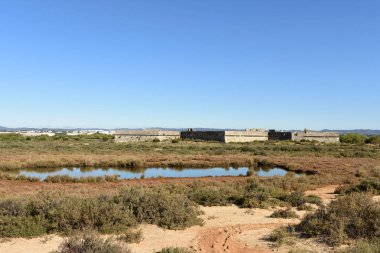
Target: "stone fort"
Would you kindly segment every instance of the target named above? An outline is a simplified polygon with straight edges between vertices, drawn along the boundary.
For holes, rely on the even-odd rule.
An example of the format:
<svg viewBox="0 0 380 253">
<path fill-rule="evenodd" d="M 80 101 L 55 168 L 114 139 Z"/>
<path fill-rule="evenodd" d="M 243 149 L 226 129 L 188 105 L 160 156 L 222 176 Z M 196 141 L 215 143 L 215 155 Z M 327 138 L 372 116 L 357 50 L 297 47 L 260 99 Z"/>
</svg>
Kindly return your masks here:
<svg viewBox="0 0 380 253">
<path fill-rule="evenodd" d="M 150 141 L 157 140 L 161 141 L 177 139 L 205 140 L 206 141 L 215 141 L 227 143 L 240 142 L 269 141 L 267 140 L 276 141 L 282 141 L 286 140 L 297 141 L 313 141 L 331 143 L 339 142 L 340 133 L 334 132 L 323 132 L 306 130 L 302 131 L 288 132 L 271 130 L 267 131 L 263 129 L 230 130 L 202 131 L 193 131 L 191 128 L 186 131 L 149 130 L 137 130 L 117 131 L 115 134 L 115 142 L 127 142 Z"/>
</svg>

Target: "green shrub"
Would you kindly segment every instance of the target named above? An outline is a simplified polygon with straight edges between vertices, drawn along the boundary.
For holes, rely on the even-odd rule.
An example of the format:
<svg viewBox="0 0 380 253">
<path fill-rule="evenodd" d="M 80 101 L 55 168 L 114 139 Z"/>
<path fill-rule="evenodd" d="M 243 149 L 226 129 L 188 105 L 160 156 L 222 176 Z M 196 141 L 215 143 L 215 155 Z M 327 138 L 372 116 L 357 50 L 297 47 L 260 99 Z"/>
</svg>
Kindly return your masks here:
<svg viewBox="0 0 380 253">
<path fill-rule="evenodd" d="M 378 135 L 374 136 L 370 136 L 366 141 L 366 143 L 373 144 L 380 144 L 380 136 Z"/>
<path fill-rule="evenodd" d="M 158 253 L 190 253 L 194 252 L 186 248 L 174 247 L 168 247 L 161 249 L 162 250 L 155 252 Z"/>
<path fill-rule="evenodd" d="M 340 194 L 347 194 L 355 192 L 365 192 L 377 195 L 378 194 L 380 194 L 380 181 L 363 181 L 356 185 L 348 185 L 342 186 L 336 189 L 335 192 L 335 193 Z"/>
<path fill-rule="evenodd" d="M 313 211 L 314 209 L 311 205 L 304 203 L 306 204 L 303 204 L 297 207 L 297 210 L 302 211 Z"/>
<path fill-rule="evenodd" d="M 101 233 L 124 233 L 125 238 L 139 237 L 138 231 L 135 235 L 128 234 L 129 229 L 139 223 L 144 222 L 171 229 L 182 229 L 193 225 L 202 224 L 202 220 L 197 217 L 201 212 L 196 204 L 190 200 L 183 194 L 171 193 L 166 190 L 136 188 L 138 189 L 128 189 L 121 191 L 116 197 L 108 197 L 104 196 L 88 198 L 71 197 L 60 194 L 42 193 L 27 200 L 16 199 L 0 200 L 0 237 L 15 237 L 19 236 L 24 237 L 40 235 L 46 233 L 58 233 L 69 234 L 75 231 L 86 229 L 91 229 Z"/>
<path fill-rule="evenodd" d="M 245 208 L 266 208 L 277 204 L 276 199 L 272 197 L 274 191 L 273 187 L 269 187 L 262 184 L 255 178 L 254 179 L 248 180 L 242 196 L 239 196 L 235 202 L 239 206 Z"/>
<path fill-rule="evenodd" d="M 297 229 L 307 236 L 325 236 L 325 239 L 331 243 L 340 244 L 349 239 L 359 239 L 364 238 L 368 239 L 380 237 L 380 202 L 374 202 L 369 195 L 362 193 L 353 193 L 346 195 L 344 195 L 333 201 L 325 208 L 322 208 L 318 210 L 313 214 L 306 215 L 298 226 Z"/>
<path fill-rule="evenodd" d="M 321 199 L 317 196 L 315 195 L 311 195 L 305 196 L 304 192 L 296 191 L 282 196 L 279 199 L 289 204 L 294 207 L 298 207 L 306 204 L 307 203 L 321 205 L 322 203 Z"/>
<path fill-rule="evenodd" d="M 192 200 L 198 204 L 205 206 L 224 206 L 230 204 L 230 198 L 231 198 L 230 194 L 226 192 L 221 189 L 219 189 L 211 187 L 203 187 L 201 188 L 196 189 L 193 191 L 189 192 L 188 197 Z"/>
<path fill-rule="evenodd" d="M 9 133 L 5 134 L 0 134 L 0 141 L 19 141 L 26 140 L 26 137 L 20 134 L 11 133 L 7 134 Z"/>
<path fill-rule="evenodd" d="M 72 236 L 66 239 L 59 247 L 58 253 L 132 253 L 129 249 L 122 245 L 117 243 L 111 238 L 104 239 L 92 232 L 84 232 L 80 234 Z"/>
<path fill-rule="evenodd" d="M 380 240 L 369 241 L 365 240 L 360 240 L 355 243 L 355 246 L 344 250 L 344 253 L 379 253 L 380 251 Z M 340 252 L 343 253 L 343 251 Z"/>
<path fill-rule="evenodd" d="M 171 193 L 162 189 L 157 189 L 149 190 L 141 188 L 133 188 L 122 191 L 116 198 L 118 203 L 123 204 L 127 209 L 131 210 L 133 214 L 137 219 L 138 222 L 146 222 L 151 224 L 155 224 L 162 227 L 170 229 L 183 229 L 190 226 L 202 224 L 202 222 L 197 216 L 201 213 L 196 204 L 185 196 L 180 194 Z"/>
<path fill-rule="evenodd" d="M 292 218 L 299 218 L 299 214 L 298 216 L 294 211 L 289 208 L 285 209 L 286 210 L 280 209 L 275 211 L 268 217 L 275 218 L 281 218 L 285 219 Z"/>
<path fill-rule="evenodd" d="M 364 144 L 368 137 L 367 136 L 356 133 L 349 133 L 340 136 L 340 140 L 342 143 L 359 144 Z"/>
<path fill-rule="evenodd" d="M 177 138 L 178 139 L 175 139 L 171 140 L 171 143 L 179 143 L 181 140 Z"/>
<path fill-rule="evenodd" d="M 291 253 L 314 253 L 314 251 L 307 250 L 305 249 L 300 249 L 296 248 L 298 249 L 292 249 L 288 252 Z"/>
<path fill-rule="evenodd" d="M 136 220 L 132 213 L 121 204 L 114 203 L 112 199 L 106 197 L 92 198 L 80 198 L 70 197 L 48 194 L 40 194 L 37 198 L 30 200 L 27 206 L 28 216 L 37 217 L 41 217 L 45 222 L 45 226 L 48 233 L 52 233 L 56 232 L 68 234 L 72 231 L 90 228 L 103 233 L 107 233 L 120 232 L 136 224 Z"/>
<path fill-rule="evenodd" d="M 46 228 L 44 225 L 47 223 L 40 217 L 36 217 L 14 216 L 0 216 L 0 238 L 7 237 L 33 237 L 42 235 L 46 233 Z"/>
<path fill-rule="evenodd" d="M 291 234 L 286 227 L 281 227 L 272 231 L 266 238 L 266 240 L 267 240 L 274 243 L 278 246 L 280 246 L 286 243 L 287 244 L 291 244 L 292 242 L 292 236 Z"/>
</svg>

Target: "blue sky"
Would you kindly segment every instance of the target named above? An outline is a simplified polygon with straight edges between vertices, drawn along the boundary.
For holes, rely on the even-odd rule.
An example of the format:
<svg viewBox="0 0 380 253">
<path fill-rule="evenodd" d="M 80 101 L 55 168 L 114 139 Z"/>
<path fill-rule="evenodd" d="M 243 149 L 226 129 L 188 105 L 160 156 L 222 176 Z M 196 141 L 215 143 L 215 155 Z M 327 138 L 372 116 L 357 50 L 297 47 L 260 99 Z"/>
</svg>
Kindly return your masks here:
<svg viewBox="0 0 380 253">
<path fill-rule="evenodd" d="M 255 0 L 238 1 L 216 0 L 109 0 L 1 0 L 0 6 L 0 126 L 19 127 L 24 126 L 37 127 L 193 127 L 302 129 L 341 129 L 364 128 L 380 129 L 380 0 L 313 0 Z"/>
</svg>

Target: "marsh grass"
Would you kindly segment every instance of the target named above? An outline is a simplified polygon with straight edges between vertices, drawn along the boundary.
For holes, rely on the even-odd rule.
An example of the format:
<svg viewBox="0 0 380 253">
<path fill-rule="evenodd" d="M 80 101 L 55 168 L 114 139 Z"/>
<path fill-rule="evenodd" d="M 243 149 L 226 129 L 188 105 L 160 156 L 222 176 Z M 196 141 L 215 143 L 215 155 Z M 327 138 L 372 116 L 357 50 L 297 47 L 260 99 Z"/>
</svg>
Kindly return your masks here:
<svg viewBox="0 0 380 253">
<path fill-rule="evenodd" d="M 325 144 L 306 142 L 299 143 L 291 142 L 276 142 L 230 143 L 183 141 L 173 143 L 169 141 L 153 142 L 119 143 L 115 143 L 112 136 L 98 134 L 94 135 L 66 136 L 66 135 L 31 137 L 27 140 L 24 136 L 12 134 L 0 135 L 0 170 L 10 170 L 30 168 L 69 167 L 124 167 L 128 168 L 151 165 L 161 165 L 170 166 L 169 163 L 182 163 L 182 166 L 196 166 L 193 161 L 177 158 L 187 156 L 198 156 L 204 158 L 197 161 L 197 165 L 208 166 L 212 165 L 221 166 L 228 164 L 242 166 L 250 166 L 252 161 L 247 157 L 260 156 L 285 156 L 320 157 L 324 156 L 333 157 L 349 157 L 380 158 L 380 146 L 376 144 L 365 144 L 361 145 L 340 143 L 336 144 Z M 220 156 L 220 160 L 214 161 L 207 160 L 208 156 Z M 146 157 L 149 152 L 150 156 Z M 292 169 L 291 165 L 287 166 Z"/>
</svg>

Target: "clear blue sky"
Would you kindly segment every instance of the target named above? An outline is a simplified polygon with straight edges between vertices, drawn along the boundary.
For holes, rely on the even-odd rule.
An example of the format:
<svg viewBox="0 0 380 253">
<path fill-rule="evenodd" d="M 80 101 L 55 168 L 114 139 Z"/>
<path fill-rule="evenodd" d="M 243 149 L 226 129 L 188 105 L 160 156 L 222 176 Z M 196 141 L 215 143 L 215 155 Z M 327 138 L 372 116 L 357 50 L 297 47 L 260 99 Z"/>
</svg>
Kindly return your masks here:
<svg viewBox="0 0 380 253">
<path fill-rule="evenodd" d="M 0 125 L 12 127 L 28 126 L 33 127 L 194 127 L 304 129 L 324 129 L 380 128 L 380 0 L 237 0 L 63 0 L 0 0 Z"/>
</svg>

